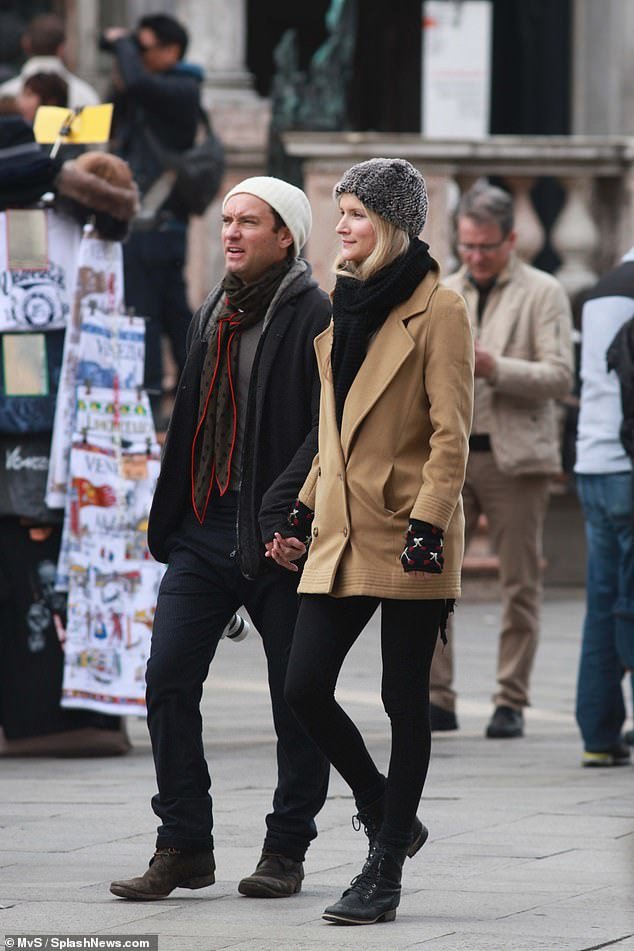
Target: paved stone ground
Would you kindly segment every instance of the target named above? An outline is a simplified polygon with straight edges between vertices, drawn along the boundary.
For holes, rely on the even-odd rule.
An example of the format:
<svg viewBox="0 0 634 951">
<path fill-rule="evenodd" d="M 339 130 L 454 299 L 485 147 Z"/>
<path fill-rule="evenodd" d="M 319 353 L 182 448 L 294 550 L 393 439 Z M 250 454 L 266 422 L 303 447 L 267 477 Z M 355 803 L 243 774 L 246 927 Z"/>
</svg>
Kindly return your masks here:
<svg viewBox="0 0 634 951">
<path fill-rule="evenodd" d="M 499 610 L 495 603 L 463 603 L 458 611 L 457 640 L 460 732 L 435 738 L 429 778 L 419 813 L 432 830 L 429 843 L 405 868 L 403 899 L 395 922 L 368 928 L 341 928 L 321 921 L 321 912 L 358 870 L 364 853 L 364 836 L 351 830 L 352 797 L 338 776 L 332 777 L 331 796 L 319 819 L 320 835 L 310 851 L 302 894 L 278 901 L 250 900 L 237 895 L 236 880 L 251 871 L 257 859 L 274 780 L 273 739 L 260 642 L 253 634 L 241 644 L 222 643 L 204 697 L 206 747 L 215 772 L 217 885 L 197 892 L 181 891 L 160 903 L 127 903 L 108 894 L 109 880 L 139 873 L 152 853 L 155 823 L 147 801 L 153 790 L 153 768 L 143 722 L 129 723 L 135 750 L 125 758 L 105 760 L 7 760 L 0 762 L 0 932 L 90 933 L 103 935 L 158 934 L 160 951 L 281 951 L 420 948 L 429 951 L 588 951 L 599 948 L 634 949 L 634 771 L 631 767 L 603 770 L 580 769 L 580 742 L 572 715 L 583 601 L 581 592 L 549 592 L 544 612 L 544 632 L 534 679 L 534 706 L 527 714 L 527 738 L 513 741 L 485 741 L 482 732 L 489 716 Z M 349 657 L 340 685 L 340 697 L 358 721 L 381 765 L 387 759 L 386 724 L 378 696 L 378 637 L 374 621 Z"/>
</svg>

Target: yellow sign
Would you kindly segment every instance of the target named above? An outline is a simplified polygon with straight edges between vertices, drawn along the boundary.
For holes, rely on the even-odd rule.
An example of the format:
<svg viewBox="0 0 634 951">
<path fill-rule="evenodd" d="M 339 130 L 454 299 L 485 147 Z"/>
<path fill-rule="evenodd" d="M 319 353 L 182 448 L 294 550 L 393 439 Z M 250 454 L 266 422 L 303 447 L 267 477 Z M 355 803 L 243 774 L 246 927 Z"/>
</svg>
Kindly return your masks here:
<svg viewBox="0 0 634 951">
<path fill-rule="evenodd" d="M 36 113 L 34 125 L 34 135 L 37 142 L 43 144 L 51 144 L 60 140 L 62 144 L 89 144 L 104 143 L 109 141 L 113 107 L 111 103 L 94 106 L 88 106 L 76 111 L 54 106 L 40 106 Z"/>
</svg>

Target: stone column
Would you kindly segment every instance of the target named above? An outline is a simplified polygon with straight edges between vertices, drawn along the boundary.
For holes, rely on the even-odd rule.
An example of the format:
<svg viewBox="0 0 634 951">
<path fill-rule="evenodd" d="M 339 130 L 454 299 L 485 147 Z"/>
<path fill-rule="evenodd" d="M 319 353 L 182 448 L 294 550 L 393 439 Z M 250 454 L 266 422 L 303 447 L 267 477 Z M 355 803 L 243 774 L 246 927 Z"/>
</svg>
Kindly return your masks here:
<svg viewBox="0 0 634 951">
<path fill-rule="evenodd" d="M 99 31 L 99 7 L 98 0 L 69 0 L 65 6 L 64 12 L 67 30 L 66 57 L 70 69 L 92 85 L 98 88 L 103 84 L 99 73 L 98 54 L 97 46 Z"/>
<path fill-rule="evenodd" d="M 246 66 L 246 39 L 247 21 L 246 0 L 235 0 L 231 3 L 221 0 L 175 0 L 175 15 L 187 25 L 191 37 L 188 58 L 204 68 L 206 75 L 204 98 L 220 134 L 234 147 L 263 147 L 267 139 L 270 111 L 268 102 L 254 92 L 250 75 Z"/>
<path fill-rule="evenodd" d="M 198 306 L 223 273 L 224 265 L 220 241 L 220 205 L 222 197 L 230 187 L 249 175 L 263 174 L 265 170 L 265 154 L 270 115 L 269 101 L 255 94 L 246 64 L 246 0 L 235 0 L 231 3 L 221 0 L 173 0 L 173 13 L 189 29 L 190 43 L 187 58 L 203 67 L 206 76 L 203 94 L 204 107 L 209 111 L 215 130 L 224 142 L 227 153 L 226 174 L 216 199 L 202 218 L 191 218 L 189 232 L 187 273 L 189 297 L 193 308 Z"/>
<path fill-rule="evenodd" d="M 634 135 L 634 5 L 631 0 L 608 0 L 599 4 L 594 0 L 574 0 L 572 127 L 573 134 L 608 135 Z"/>
</svg>

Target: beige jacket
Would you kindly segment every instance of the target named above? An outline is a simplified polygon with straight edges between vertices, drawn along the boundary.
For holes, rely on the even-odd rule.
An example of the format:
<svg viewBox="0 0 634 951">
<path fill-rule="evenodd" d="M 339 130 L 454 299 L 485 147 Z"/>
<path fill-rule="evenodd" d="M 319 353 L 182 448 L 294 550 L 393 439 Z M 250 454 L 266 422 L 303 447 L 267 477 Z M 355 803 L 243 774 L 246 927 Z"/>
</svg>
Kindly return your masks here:
<svg viewBox="0 0 634 951">
<path fill-rule="evenodd" d="M 473 340 L 463 300 L 439 284 L 437 267 L 426 276 L 410 299 L 395 308 L 375 336 L 346 399 L 340 434 L 337 426 L 330 358 L 333 333 L 332 326 L 316 338 L 315 347 L 322 385 L 320 411 L 318 455 L 299 497 L 315 513 L 312 542 L 299 588 L 301 593 L 327 593 L 338 597 L 362 595 L 401 599 L 435 599 L 459 597 L 464 540 L 464 522 L 461 495 L 466 466 L 473 394 Z M 442 575 L 407 576 L 399 561 L 410 516 L 434 524 L 445 531 L 445 566 Z"/>
<path fill-rule="evenodd" d="M 471 283 L 464 268 L 447 278 L 446 285 L 464 296 L 474 331 L 483 347 L 491 352 L 496 360 L 496 368 L 492 377 L 476 386 L 476 420 L 480 414 L 487 420 L 493 455 L 499 469 L 507 475 L 551 475 L 561 471 L 559 427 L 555 400 L 569 394 L 573 380 L 573 352 L 571 338 L 571 312 L 567 296 L 556 278 L 513 257 L 490 293 L 479 330 L 477 324 L 477 290 Z"/>
</svg>

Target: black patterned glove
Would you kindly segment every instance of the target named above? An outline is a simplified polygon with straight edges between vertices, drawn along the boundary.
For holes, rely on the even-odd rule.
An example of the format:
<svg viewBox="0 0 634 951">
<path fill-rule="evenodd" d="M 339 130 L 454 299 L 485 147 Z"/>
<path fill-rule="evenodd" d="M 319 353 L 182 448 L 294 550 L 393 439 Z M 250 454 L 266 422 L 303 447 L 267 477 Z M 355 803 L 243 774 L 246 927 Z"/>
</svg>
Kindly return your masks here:
<svg viewBox="0 0 634 951">
<path fill-rule="evenodd" d="M 289 528 L 292 529 L 292 533 L 308 547 L 311 540 L 312 524 L 314 517 L 314 512 L 297 498 L 290 511 L 287 520 Z"/>
<path fill-rule="evenodd" d="M 405 572 L 418 571 L 433 574 L 441 574 L 444 566 L 443 545 L 444 534 L 442 530 L 426 522 L 412 519 L 405 536 L 405 547 L 400 557 L 401 563 Z"/>
</svg>

